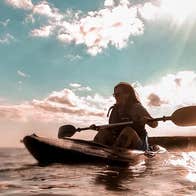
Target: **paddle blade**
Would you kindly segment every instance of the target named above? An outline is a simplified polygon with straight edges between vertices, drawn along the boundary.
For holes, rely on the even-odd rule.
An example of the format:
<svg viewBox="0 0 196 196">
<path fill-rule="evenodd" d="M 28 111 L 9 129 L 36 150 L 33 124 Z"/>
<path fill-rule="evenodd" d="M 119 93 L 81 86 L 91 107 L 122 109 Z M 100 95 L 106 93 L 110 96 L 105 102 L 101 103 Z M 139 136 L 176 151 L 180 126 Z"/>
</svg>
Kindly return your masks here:
<svg viewBox="0 0 196 196">
<path fill-rule="evenodd" d="M 76 128 L 74 126 L 70 125 L 64 125 L 60 127 L 58 133 L 58 138 L 70 137 L 74 135 L 76 131 Z"/>
<path fill-rule="evenodd" d="M 177 110 L 172 114 L 171 119 L 176 125 L 181 126 L 196 126 L 196 106 L 187 106 L 189 107 L 184 107 Z"/>
</svg>

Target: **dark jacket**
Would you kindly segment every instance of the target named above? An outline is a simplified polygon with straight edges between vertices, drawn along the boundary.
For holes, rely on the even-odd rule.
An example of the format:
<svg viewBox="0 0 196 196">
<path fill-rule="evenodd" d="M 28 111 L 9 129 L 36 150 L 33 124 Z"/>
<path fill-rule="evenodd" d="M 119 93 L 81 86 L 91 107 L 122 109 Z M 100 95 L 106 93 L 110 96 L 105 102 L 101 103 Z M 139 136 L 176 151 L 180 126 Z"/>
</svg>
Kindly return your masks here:
<svg viewBox="0 0 196 196">
<path fill-rule="evenodd" d="M 148 148 L 147 133 L 145 127 L 145 125 L 142 125 L 136 121 L 142 117 L 147 116 L 149 117 L 150 116 L 148 112 L 146 110 L 140 103 L 136 103 L 132 108 L 127 107 L 125 108 L 121 108 L 117 105 L 115 103 L 115 105 L 111 107 L 111 112 L 109 118 L 109 123 L 117 123 L 130 121 L 134 121 L 135 122 L 131 125 L 128 126 L 132 127 L 135 130 L 142 141 L 143 143 L 142 150 L 146 150 Z M 118 136 L 123 128 L 124 127 L 118 127 L 114 129 L 112 129 L 113 134 Z"/>
</svg>

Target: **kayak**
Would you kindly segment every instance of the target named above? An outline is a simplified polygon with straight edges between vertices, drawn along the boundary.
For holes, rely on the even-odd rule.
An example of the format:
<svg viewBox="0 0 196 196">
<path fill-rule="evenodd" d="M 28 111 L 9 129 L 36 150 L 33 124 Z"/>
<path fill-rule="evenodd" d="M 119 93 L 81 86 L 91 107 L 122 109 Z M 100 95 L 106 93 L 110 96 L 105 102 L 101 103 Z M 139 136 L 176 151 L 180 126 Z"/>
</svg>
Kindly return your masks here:
<svg viewBox="0 0 196 196">
<path fill-rule="evenodd" d="M 110 164 L 125 165 L 129 165 L 139 161 L 139 160 L 144 159 L 147 157 L 152 157 L 156 155 L 156 154 L 160 154 L 166 152 L 165 148 L 160 146 L 156 146 L 153 150 L 145 152 L 145 151 L 120 148 L 111 149 L 113 148 L 104 145 L 98 144 L 92 141 L 88 141 L 84 140 L 70 138 L 56 139 L 52 138 L 40 137 L 34 134 L 32 135 L 26 136 L 22 139 L 25 146 L 30 153 L 40 164 L 59 163 L 75 164 L 88 163 L 101 163 Z"/>
</svg>

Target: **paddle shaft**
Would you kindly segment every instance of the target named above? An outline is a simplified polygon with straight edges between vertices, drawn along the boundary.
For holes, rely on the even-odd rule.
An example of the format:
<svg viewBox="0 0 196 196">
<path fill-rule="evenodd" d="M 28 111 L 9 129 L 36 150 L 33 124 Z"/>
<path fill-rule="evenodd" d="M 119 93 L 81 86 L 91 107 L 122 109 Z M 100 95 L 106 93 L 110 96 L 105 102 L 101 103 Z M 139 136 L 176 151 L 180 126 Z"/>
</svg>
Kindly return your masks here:
<svg viewBox="0 0 196 196">
<path fill-rule="evenodd" d="M 143 123 L 147 123 L 147 124 L 154 121 L 164 121 L 164 122 L 168 120 L 172 121 L 175 125 L 180 126 L 196 126 L 196 106 L 188 106 L 186 107 L 180 108 L 175 111 L 171 116 L 164 116 L 159 118 L 155 118 L 149 119 L 145 122 Z M 106 129 L 120 126 L 124 126 L 131 125 L 135 123 L 140 123 L 138 122 L 128 121 L 130 122 L 124 122 L 112 124 L 100 125 L 101 126 L 92 125 L 88 127 L 82 128 L 76 128 L 72 125 L 64 125 L 59 128 L 58 137 L 60 138 L 69 137 L 73 136 L 76 132 L 80 132 L 80 131 L 92 129 L 93 130 L 97 130 L 97 131 Z"/>
<path fill-rule="evenodd" d="M 88 127 L 82 128 L 77 128 L 76 131 L 80 132 L 80 131 L 92 129 L 97 130 L 101 130 L 105 129 L 110 128 L 121 126 L 123 126 L 130 125 L 134 123 L 133 121 L 129 121 L 127 122 L 123 122 L 119 123 L 109 124 L 97 126 L 96 125 Z M 157 118 L 153 118 L 148 120 L 147 122 L 158 121 L 163 121 L 172 120 L 171 116 L 162 116 L 164 117 Z"/>
<path fill-rule="evenodd" d="M 147 124 L 148 122 L 159 121 L 164 121 L 164 122 L 168 120 L 172 121 L 172 122 L 178 126 L 196 126 L 196 106 L 188 106 L 186 107 L 180 108 L 175 111 L 171 116 L 165 116 L 158 118 L 154 118 L 147 120 Z M 89 130 L 87 129 L 101 130 L 109 128 L 113 128 L 114 127 L 130 125 L 134 123 L 133 121 L 128 121 L 130 122 L 125 122 L 112 124 L 108 124 L 99 126 L 96 126 L 96 125 L 84 128 L 80 128 L 76 129 L 76 131 Z"/>
</svg>

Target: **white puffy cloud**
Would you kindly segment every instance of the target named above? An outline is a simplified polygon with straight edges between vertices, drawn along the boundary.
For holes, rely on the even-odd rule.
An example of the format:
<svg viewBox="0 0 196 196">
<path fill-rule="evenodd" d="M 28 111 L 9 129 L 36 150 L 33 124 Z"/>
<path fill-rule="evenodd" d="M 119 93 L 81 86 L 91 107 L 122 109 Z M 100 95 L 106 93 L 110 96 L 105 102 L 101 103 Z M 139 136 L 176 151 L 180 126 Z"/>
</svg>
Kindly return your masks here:
<svg viewBox="0 0 196 196">
<path fill-rule="evenodd" d="M 80 97 L 73 92 L 75 91 L 68 89 L 64 89 L 61 91 L 55 91 L 50 94 L 46 99 L 40 100 L 35 99 L 31 102 L 26 103 L 18 105 L 0 105 L 0 118 L 4 118 L 16 121 L 20 121 L 25 122 L 33 120 L 34 121 L 51 122 L 56 121 L 61 123 L 66 121 L 71 122 L 74 124 L 78 124 L 79 121 L 82 124 L 84 124 L 88 118 L 89 122 L 98 122 L 96 121 L 104 122 L 104 116 L 106 112 L 110 102 L 110 98 L 104 98 L 100 95 L 88 96 L 82 96 Z M 103 106 L 103 102 L 105 103 Z"/>
<path fill-rule="evenodd" d="M 164 76 L 154 83 L 145 85 L 144 86 L 139 84 L 137 85 L 136 89 L 144 106 L 146 106 L 150 112 L 154 117 L 165 115 L 170 115 L 178 108 L 185 106 L 192 105 L 196 105 L 196 73 L 193 71 L 181 71 L 175 74 L 169 74 Z"/>
<path fill-rule="evenodd" d="M 50 35 L 53 28 L 51 25 L 46 25 L 48 26 L 42 26 L 41 28 L 32 30 L 30 34 L 31 36 L 38 37 L 48 37 Z"/>
<path fill-rule="evenodd" d="M 172 17 L 174 21 L 178 21 L 180 24 L 185 19 L 190 16 L 194 12 L 195 8 L 195 3 L 191 0 L 189 0 L 186 4 L 185 0 L 179 1 L 173 0 L 175 1 L 162 0 L 158 1 L 148 2 L 141 4 L 132 5 L 128 0 L 121 0 L 117 1 L 109 0 L 104 1 L 104 8 L 96 11 L 91 11 L 81 17 L 78 17 L 69 22 L 61 17 L 62 20 L 59 20 L 58 23 L 52 23 L 51 25 L 54 27 L 52 32 L 58 39 L 60 41 L 67 44 L 72 42 L 76 44 L 85 44 L 88 53 L 94 56 L 102 52 L 106 48 L 112 45 L 119 49 L 126 47 L 130 40 L 132 36 L 142 35 L 144 30 L 144 23 L 141 19 L 152 20 L 156 20 L 165 17 L 165 18 Z M 138 17 L 138 13 L 142 18 Z M 185 6 L 188 9 L 184 9 Z"/>
<path fill-rule="evenodd" d="M 37 108 L 40 108 L 46 111 L 52 112 L 63 113 L 61 114 L 66 113 L 72 115 L 78 116 L 89 117 L 101 117 L 101 119 L 104 115 L 104 110 L 106 110 L 105 106 L 101 108 L 98 107 L 99 101 L 97 98 L 97 103 L 95 102 L 90 102 L 88 101 L 89 97 L 81 97 L 77 96 L 74 92 L 69 89 L 65 89 L 63 90 L 58 92 L 54 92 L 51 94 L 45 99 L 40 101 L 41 100 L 33 100 L 32 105 Z M 94 98 L 95 97 L 91 98 L 94 99 Z"/>
<path fill-rule="evenodd" d="M 41 1 L 34 5 L 30 0 L 6 0 L 7 3 L 17 8 L 26 9 L 31 9 L 31 14 L 24 20 L 27 22 L 34 22 L 34 15 L 45 16 L 48 20 L 47 24 L 43 24 L 40 28 L 33 29 L 30 34 L 31 36 L 40 37 L 48 37 L 52 35 L 56 37 L 61 42 L 65 44 L 74 43 L 77 45 L 82 44 L 86 46 L 86 50 L 90 55 L 94 56 L 101 52 L 106 48 L 113 46 L 119 49 L 126 47 L 128 43 L 132 43 L 130 37 L 142 35 L 144 31 L 144 20 L 157 20 L 168 19 L 175 24 L 182 24 L 187 18 L 196 19 L 196 4 L 194 0 L 166 0 L 148 1 L 144 3 L 131 4 L 128 0 L 104 0 L 104 7 L 101 9 L 81 14 L 80 10 L 75 11 L 74 13 L 68 9 L 64 12 L 61 11 L 46 1 Z"/>
<path fill-rule="evenodd" d="M 114 5 L 114 0 L 105 0 L 104 2 L 104 6 L 107 6 L 105 7 L 109 6 L 110 7 Z"/>
<path fill-rule="evenodd" d="M 52 92 L 49 96 L 42 100 L 35 99 L 31 102 L 26 103 L 19 105 L 4 105 L 0 106 L 0 114 L 1 118 L 6 117 L 12 119 L 16 118 L 17 120 L 21 119 L 26 120 L 30 117 L 47 121 L 56 121 L 57 117 L 60 120 L 64 119 L 66 115 L 67 120 L 72 121 L 80 119 L 79 121 L 85 123 L 87 118 L 89 121 L 97 119 L 102 119 L 101 122 L 105 120 L 107 110 L 114 102 L 114 97 L 104 97 L 98 94 L 82 96 L 77 95 L 77 91 L 71 90 L 66 88 L 61 91 L 56 91 Z M 139 95 L 141 102 L 146 106 L 149 111 L 155 115 L 165 114 L 169 114 L 177 108 L 188 105 L 196 105 L 196 73 L 192 71 L 182 71 L 175 74 L 169 74 L 163 77 L 162 77 L 160 81 L 153 84 L 149 84 L 144 86 L 139 85 L 135 88 Z M 69 85 L 75 89 L 83 87 L 81 84 L 76 83 L 72 83 Z"/>
<path fill-rule="evenodd" d="M 112 2 L 105 2 L 106 7 L 97 11 L 91 11 L 81 17 L 79 17 L 76 13 L 71 21 L 64 19 L 66 13 L 64 14 L 60 13 L 58 9 L 52 7 L 45 1 L 38 4 L 33 7 L 33 13 L 46 16 L 49 18 L 48 25 L 42 27 L 37 29 L 32 30 L 31 35 L 34 36 L 47 37 L 51 35 L 56 36 L 59 41 L 66 44 L 72 42 L 76 44 L 83 44 L 87 47 L 87 52 L 92 55 L 95 55 L 101 52 L 110 45 L 112 45 L 120 49 L 126 46 L 131 36 L 137 36 L 143 34 L 143 23 L 137 16 L 137 8 L 130 5 L 128 1 L 121 1 L 117 5 L 112 7 Z M 110 7 L 107 6 L 110 5 Z"/>
<path fill-rule="evenodd" d="M 98 53 L 102 52 L 102 50 L 110 45 L 112 45 L 120 49 L 126 46 L 128 41 L 131 36 L 137 36 L 143 34 L 143 23 L 137 16 L 137 7 L 132 7 L 128 4 L 122 3 L 112 8 L 105 8 L 98 11 L 90 12 L 79 20 L 75 21 L 71 23 L 64 21 L 59 25 L 60 29 L 57 36 L 60 41 L 67 43 L 73 42 L 76 44 L 82 44 L 86 45 L 88 53 L 92 55 L 96 55 Z"/>
<path fill-rule="evenodd" d="M 33 5 L 31 0 L 5 0 L 6 3 L 16 8 L 25 9 L 27 9 L 28 10 L 33 8 Z"/>
<path fill-rule="evenodd" d="M 22 130 L 29 130 L 28 133 L 32 133 L 34 131 L 41 130 L 35 133 L 48 135 L 56 137 L 58 128 L 61 124 L 71 124 L 77 127 L 85 127 L 91 124 L 106 124 L 108 120 L 106 116 L 108 108 L 115 103 L 113 96 L 105 97 L 98 94 L 90 95 L 86 94 L 85 96 L 78 95 L 75 91 L 66 88 L 60 91 L 54 91 L 49 96 L 44 99 L 35 99 L 30 102 L 26 102 L 21 104 L 10 104 L 3 99 L 2 99 L 0 107 L 0 114 L 1 130 L 20 130 L 24 134 L 28 134 Z M 154 117 L 160 117 L 164 115 L 170 115 L 178 108 L 190 105 L 196 105 L 196 73 L 192 71 L 182 71 L 175 74 L 169 74 L 163 77 L 154 83 L 143 86 L 138 84 L 135 88 L 139 95 L 142 103 L 152 115 Z M 158 128 L 150 130 L 148 126 L 149 135 L 194 135 L 196 127 L 183 127 L 183 128 L 175 126 L 171 121 L 166 123 L 159 123 Z M 93 137 L 96 132 L 86 132 L 80 135 L 75 136 L 84 138 Z M 71 83 L 72 88 L 80 88 L 83 86 L 77 83 Z M 21 133 L 19 137 L 23 137 Z"/>
<path fill-rule="evenodd" d="M 0 146 L 19 146 L 19 142 L 25 135 L 35 133 L 42 135 L 53 137 L 57 136 L 58 129 L 61 125 L 66 124 L 71 124 L 77 127 L 81 127 L 88 126 L 91 124 L 102 124 L 107 122 L 105 115 L 106 111 L 102 104 L 100 108 L 99 100 L 97 96 L 93 96 L 81 97 L 77 96 L 74 92 L 68 89 L 64 89 L 64 90 L 56 92 L 52 92 L 48 97 L 42 100 L 35 99 L 35 100 L 21 104 L 16 105 L 7 103 L 3 100 L 0 106 L 0 123 L 1 121 L 0 135 L 4 138 L 8 138 L 5 142 L 1 142 Z M 92 138 L 96 132 L 95 131 L 89 132 L 88 131 L 79 135 L 75 134 L 75 137 L 81 137 L 85 139 Z M 104 103 L 107 102 L 107 98 L 102 98 L 101 103 L 104 99 Z M 10 139 L 9 135 L 12 135 L 12 142 Z"/>
<path fill-rule="evenodd" d="M 142 18 L 148 20 L 155 20 L 160 13 L 160 9 L 158 5 L 154 5 L 154 4 L 150 2 L 146 2 L 145 4 L 139 6 L 138 9 L 139 12 Z"/>
<path fill-rule="evenodd" d="M 60 11 L 56 8 L 50 6 L 47 1 L 43 1 L 39 3 L 35 5 L 34 4 L 33 10 L 33 14 L 43 15 L 44 16 L 48 17 L 57 21 L 62 19 L 63 17 L 63 15 L 58 12 Z"/>
<path fill-rule="evenodd" d="M 5 0 L 5 2 L 9 5 L 10 5 L 15 8 L 27 10 L 31 10 L 32 13 L 25 18 L 26 22 L 30 20 L 30 21 L 34 21 L 33 15 L 35 14 L 40 15 L 47 17 L 51 20 L 57 21 L 61 20 L 64 16 L 61 14 L 60 13 L 58 9 L 50 5 L 49 4 L 48 2 L 44 0 L 34 5 L 31 0 Z"/>
</svg>

